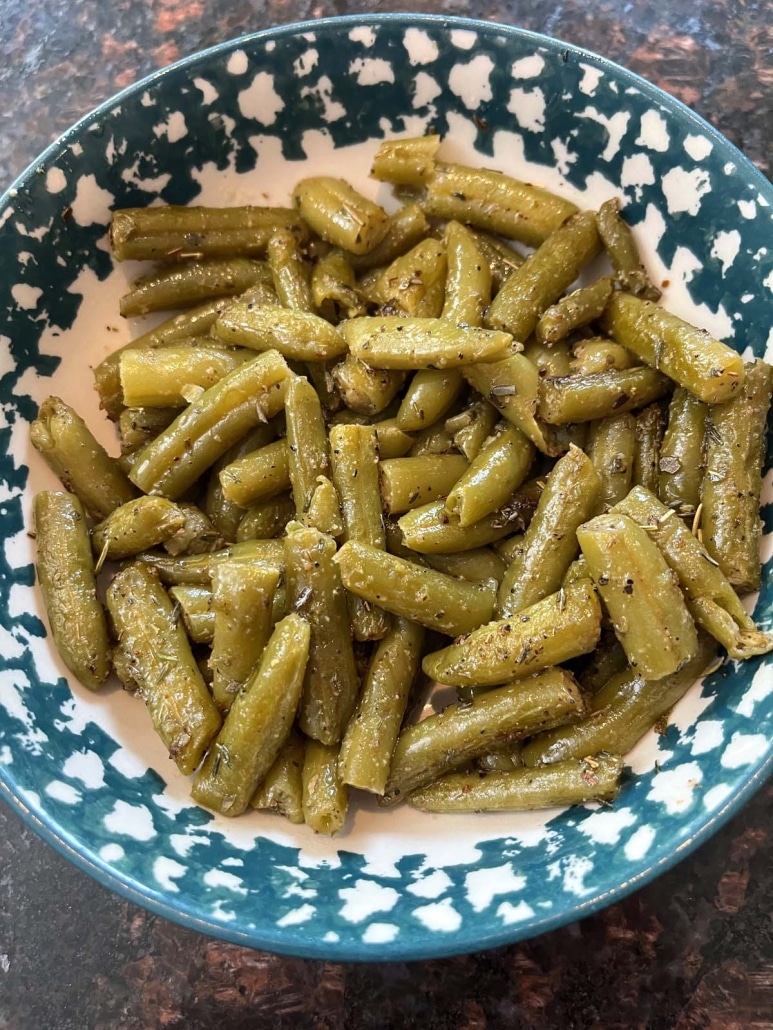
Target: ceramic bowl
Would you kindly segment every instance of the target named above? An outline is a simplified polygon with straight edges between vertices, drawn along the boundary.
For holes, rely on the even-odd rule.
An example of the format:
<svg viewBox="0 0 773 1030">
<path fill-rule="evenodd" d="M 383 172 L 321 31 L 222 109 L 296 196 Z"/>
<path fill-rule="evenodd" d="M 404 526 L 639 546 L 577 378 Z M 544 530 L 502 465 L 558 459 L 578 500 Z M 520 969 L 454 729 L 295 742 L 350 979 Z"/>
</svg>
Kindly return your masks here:
<svg viewBox="0 0 773 1030">
<path fill-rule="evenodd" d="M 339 960 L 428 958 L 513 942 L 579 918 L 645 883 L 708 837 L 762 783 L 773 758 L 769 721 L 773 712 L 773 677 L 768 660 L 727 664 L 695 686 L 675 709 L 666 734 L 649 734 L 629 756 L 625 785 L 615 806 L 516 814 L 438 816 L 357 803 L 342 834 L 330 840 L 265 813 L 225 821 L 190 804 L 187 780 L 180 777 L 151 730 L 143 704 L 115 687 L 93 696 L 72 680 L 53 649 L 34 576 L 30 512 L 32 495 L 56 482 L 28 442 L 28 428 L 39 403 L 51 392 L 72 403 L 113 450 L 116 442 L 91 390 L 89 366 L 146 325 L 122 323 L 117 301 L 138 268 L 114 265 L 105 236 L 111 207 L 151 203 L 287 203 L 293 182 L 310 173 L 341 174 L 374 197 L 389 195 L 366 175 L 378 142 L 386 137 L 440 131 L 446 158 L 498 168 L 562 192 L 588 208 L 619 195 L 656 281 L 664 283 L 664 304 L 751 356 L 773 347 L 773 188 L 740 153 L 688 109 L 631 73 L 575 47 L 503 25 L 414 15 L 332 19 L 276 28 L 224 44 L 150 76 L 91 113 L 47 150 L 0 201 L 0 403 L 2 410 L 0 473 L 0 784 L 2 795 L 46 840 L 108 887 L 170 919 L 220 938 L 272 951 Z M 763 590 L 754 601 L 756 620 L 769 629 L 772 610 L 770 474 L 766 475 Z"/>
</svg>

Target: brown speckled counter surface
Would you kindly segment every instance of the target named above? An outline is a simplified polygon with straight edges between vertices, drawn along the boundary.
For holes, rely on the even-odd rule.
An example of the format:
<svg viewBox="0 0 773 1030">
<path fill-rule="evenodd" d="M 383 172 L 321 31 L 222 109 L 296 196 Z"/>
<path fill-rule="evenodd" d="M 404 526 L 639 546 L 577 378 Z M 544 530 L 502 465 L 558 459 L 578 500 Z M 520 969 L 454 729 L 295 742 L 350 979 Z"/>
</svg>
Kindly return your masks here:
<svg viewBox="0 0 773 1030">
<path fill-rule="evenodd" d="M 768 786 L 707 844 L 651 885 L 596 916 L 523 944 L 455 959 L 378 965 L 346 965 L 277 957 L 221 943 L 181 929 L 112 895 L 46 846 L 4 807 L 0 807 L 0 1030 L 183 1030 L 236 1030 L 259 1027 L 323 1030 L 421 1026 L 427 1030 L 506 1028 L 536 1030 L 770 1030 L 773 1026 L 773 846 L 769 824 L 773 787 Z M 173 60 L 239 34 L 290 21 L 336 14 L 406 10 L 406 5 L 367 0 L 356 6 L 345 0 L 228 0 L 2 0 L 0 7 L 0 187 L 5 187 L 44 147 L 81 115 L 120 89 Z M 470 0 L 456 4 L 432 0 L 413 4 L 415 10 L 509 22 L 590 48 L 647 77 L 707 118 L 768 175 L 773 171 L 773 4 L 768 0 L 542 0 Z"/>
</svg>

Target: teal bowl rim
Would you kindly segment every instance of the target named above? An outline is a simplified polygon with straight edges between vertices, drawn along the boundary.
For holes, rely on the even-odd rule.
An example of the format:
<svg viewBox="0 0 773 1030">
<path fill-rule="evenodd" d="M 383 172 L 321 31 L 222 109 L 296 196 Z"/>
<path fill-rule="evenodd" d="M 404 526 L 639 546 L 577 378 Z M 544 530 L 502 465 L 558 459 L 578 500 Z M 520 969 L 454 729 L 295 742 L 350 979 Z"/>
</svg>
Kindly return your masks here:
<svg viewBox="0 0 773 1030">
<path fill-rule="evenodd" d="M 15 791 L 5 770 L 0 765 L 0 796 L 25 824 L 59 853 L 110 891 L 176 924 L 234 944 L 283 955 L 322 960 L 369 962 L 425 960 L 469 953 L 505 946 L 555 930 L 602 910 L 656 879 L 702 845 L 748 802 L 773 771 L 773 746 L 768 756 L 723 805 L 706 818 L 692 820 L 700 824 L 697 830 L 668 855 L 641 865 L 638 872 L 609 890 L 603 890 L 555 914 L 534 917 L 520 924 L 486 934 L 461 930 L 442 938 L 433 937 L 421 945 L 394 942 L 381 945 L 377 954 L 366 946 L 331 944 L 294 926 L 278 932 L 267 927 L 247 933 L 199 916 L 188 905 L 170 905 L 164 896 L 84 854 L 80 841 L 60 832 L 55 819 L 35 815 Z M 0 196 L 0 211 L 13 202 L 38 173 L 38 169 L 52 161 L 77 137 L 99 121 L 126 98 L 137 96 L 164 77 L 190 69 L 219 55 L 257 42 L 326 29 L 389 24 L 411 27 L 433 26 L 520 38 L 550 51 L 565 51 L 634 87 L 656 104 L 693 125 L 712 140 L 727 159 L 733 161 L 773 207 L 773 185 L 743 153 L 707 121 L 675 97 L 613 61 L 571 43 L 500 22 L 454 16 L 396 13 L 335 16 L 285 24 L 238 36 L 188 56 L 149 75 L 107 99 L 76 122 L 43 151 Z"/>
</svg>

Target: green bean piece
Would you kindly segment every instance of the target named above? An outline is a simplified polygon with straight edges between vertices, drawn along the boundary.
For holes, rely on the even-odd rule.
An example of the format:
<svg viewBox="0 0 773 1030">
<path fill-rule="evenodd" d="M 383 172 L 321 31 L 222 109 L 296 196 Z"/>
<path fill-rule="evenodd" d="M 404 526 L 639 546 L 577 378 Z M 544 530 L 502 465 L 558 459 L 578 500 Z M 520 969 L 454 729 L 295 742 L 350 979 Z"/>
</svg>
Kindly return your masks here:
<svg viewBox="0 0 773 1030">
<path fill-rule="evenodd" d="M 578 553 L 577 529 L 598 511 L 603 484 L 591 460 L 579 448 L 571 447 L 568 453 L 558 460 L 548 476 L 533 517 L 524 535 L 520 552 L 506 570 L 498 593 L 498 609 L 501 617 L 510 617 L 558 590 L 571 563 Z"/>
<path fill-rule="evenodd" d="M 463 640 L 425 657 L 422 667 L 425 673 L 439 682 L 454 686 L 489 686 L 527 677 L 533 673 L 589 652 L 594 648 L 600 634 L 601 614 L 600 605 L 591 581 L 586 579 L 573 583 L 521 610 L 517 615 L 482 625 Z"/>
<path fill-rule="evenodd" d="M 329 477 L 331 472 L 329 446 L 320 400 L 314 388 L 305 378 L 297 377 L 290 382 L 287 391 L 285 409 L 287 424 L 287 442 L 289 475 L 298 518 L 302 520 L 308 511 L 320 477 Z"/>
<path fill-rule="evenodd" d="M 335 540 L 312 527 L 305 527 L 296 522 L 288 524 L 285 542 L 287 595 L 290 608 L 304 615 L 311 627 L 311 645 L 298 724 L 307 735 L 328 744 L 337 743 L 341 738 L 354 709 L 359 691 L 359 683 L 353 650 L 346 595 L 341 580 L 340 569 L 333 559 L 336 552 Z"/>
<path fill-rule="evenodd" d="M 380 486 L 384 509 L 388 514 L 399 514 L 424 505 L 440 497 L 446 497 L 468 468 L 467 458 L 457 454 L 425 454 L 425 455 L 384 460 L 379 462 Z"/>
<path fill-rule="evenodd" d="M 309 650 L 310 631 L 303 619 L 293 613 L 278 624 L 265 648 L 261 661 L 241 691 L 236 694 L 220 731 L 194 781 L 191 795 L 198 804 L 227 816 L 237 816 L 246 810 L 260 782 L 270 769 L 291 729 L 301 692 Z"/>
<path fill-rule="evenodd" d="M 316 527 L 321 532 L 336 538 L 340 537 L 344 531 L 344 525 L 342 517 L 340 503 L 336 489 L 331 480 L 326 476 L 319 476 L 306 512 L 302 520 L 304 524 Z"/>
<path fill-rule="evenodd" d="M 383 796 L 389 772 L 392 756 L 405 713 L 409 693 L 420 663 L 424 628 L 401 618 L 395 620 L 387 635 L 377 646 L 368 668 L 357 709 L 348 726 L 341 745 L 339 760 L 339 773 L 343 783 Z"/>
<path fill-rule="evenodd" d="M 519 757 L 522 745 L 519 741 L 511 745 L 506 745 L 504 750 L 495 751 L 476 758 L 474 765 L 479 776 L 494 772 L 507 772 L 523 767 Z"/>
<path fill-rule="evenodd" d="M 617 635 L 631 664 L 647 679 L 659 679 L 671 674 L 691 659 L 697 652 L 697 631 L 675 577 L 660 551 L 644 529 L 626 515 L 615 511 L 595 518 L 576 531 L 579 543 Z"/>
<path fill-rule="evenodd" d="M 599 511 L 604 506 L 612 507 L 627 494 L 631 486 L 636 445 L 636 418 L 628 412 L 611 416 L 591 423 L 586 446 L 586 452 L 598 474 L 601 483 Z"/>
<path fill-rule="evenodd" d="M 535 417 L 540 389 L 540 377 L 537 367 L 521 353 L 513 352 L 501 360 L 495 362 L 471 365 L 464 368 L 463 373 L 468 382 L 543 453 L 551 453 L 549 435 L 544 427 Z"/>
<path fill-rule="evenodd" d="M 494 430 L 497 420 L 497 409 L 491 404 L 479 396 L 464 410 L 446 420 L 445 429 L 452 435 L 454 446 L 472 462 L 477 456 L 483 446 Z"/>
<path fill-rule="evenodd" d="M 179 411 L 174 408 L 135 407 L 122 409 L 118 418 L 118 424 L 122 455 L 130 454 L 138 450 L 153 439 L 174 420 Z"/>
<path fill-rule="evenodd" d="M 706 428 L 706 465 L 701 492 L 702 508 L 701 529 L 703 541 L 709 554 L 718 564 L 738 593 L 745 593 L 759 589 L 761 579 L 759 553 L 761 526 L 759 507 L 761 487 L 761 470 L 764 457 L 767 420 L 773 386 L 773 369 L 764 361 L 758 360 L 745 366 L 746 382 L 735 399 L 712 408 Z"/>
<path fill-rule="evenodd" d="M 621 370 L 629 369 L 639 364 L 638 359 L 626 348 L 621 345 L 603 337 L 595 336 L 575 343 L 573 350 L 573 358 L 569 372 L 585 376 L 616 369 Z"/>
<path fill-rule="evenodd" d="M 414 438 L 400 428 L 396 418 L 387 419 L 374 423 L 373 427 L 376 433 L 378 457 L 387 460 L 393 458 L 403 457 L 410 451 L 414 444 Z"/>
<path fill-rule="evenodd" d="M 105 614 L 97 592 L 94 563 L 84 509 L 79 499 L 74 494 L 57 491 L 43 491 L 34 496 L 33 513 L 37 547 L 37 575 L 55 645 L 66 666 L 82 684 L 91 690 L 98 690 L 111 670 L 110 647 Z"/>
<path fill-rule="evenodd" d="M 268 423 L 261 423 L 246 434 L 214 463 L 208 474 L 206 489 L 201 501 L 202 509 L 223 538 L 229 542 L 234 542 L 239 524 L 246 509 L 227 499 L 224 495 L 220 478 L 220 474 L 227 466 L 255 450 L 270 443 L 276 435 L 277 423 L 273 421 Z"/>
<path fill-rule="evenodd" d="M 422 203 L 425 213 L 432 217 L 455 220 L 523 243 L 529 246 L 539 246 L 569 218 L 577 209 L 573 203 L 538 186 L 521 182 L 497 171 L 441 162 L 436 162 L 434 174 L 427 183 Z"/>
<path fill-rule="evenodd" d="M 613 370 L 585 376 L 573 375 L 542 380 L 539 387 L 539 415 L 547 424 L 560 424 L 591 421 L 645 407 L 669 392 L 672 385 L 667 377 L 654 369 L 645 367 L 636 367 L 625 370 Z"/>
<path fill-rule="evenodd" d="M 381 207 L 362 195 L 344 180 L 325 176 L 306 178 L 297 183 L 293 192 L 293 199 L 303 219 L 316 234 L 333 245 L 356 254 L 366 254 L 373 250 L 386 235 L 389 228 L 389 217 Z"/>
<path fill-rule="evenodd" d="M 615 197 L 602 204 L 597 214 L 597 226 L 608 257 L 616 274 L 616 278 L 624 290 L 651 301 L 657 301 L 661 295 L 661 291 L 653 285 L 641 261 L 634 237 L 630 228 L 619 213 L 619 199 Z"/>
<path fill-rule="evenodd" d="M 429 231 L 430 227 L 426 217 L 419 204 L 411 202 L 392 214 L 389 220 L 386 235 L 368 254 L 348 254 L 349 261 L 357 274 L 385 266 L 419 242 Z"/>
<path fill-rule="evenodd" d="M 373 368 L 349 354 L 332 369 L 332 377 L 347 407 L 358 413 L 373 416 L 384 411 L 396 396 L 403 385 L 405 378 L 405 373 L 401 371 L 377 368 Z"/>
<path fill-rule="evenodd" d="M 259 500 L 264 500 L 287 491 L 291 486 L 289 466 L 289 451 L 286 439 L 279 439 L 245 455 L 226 465 L 219 473 L 219 477 L 224 498 L 245 508 Z"/>
<path fill-rule="evenodd" d="M 261 562 L 269 567 L 282 569 L 284 565 L 284 546 L 282 540 L 251 540 L 233 544 L 218 551 L 211 553 L 184 555 L 174 557 L 155 551 L 149 551 L 138 555 L 136 560 L 153 568 L 158 574 L 162 582 L 171 585 L 210 585 L 213 571 L 221 562 L 232 559 L 242 559 Z"/>
<path fill-rule="evenodd" d="M 107 590 L 107 605 L 120 646 L 131 657 L 132 671 L 155 728 L 181 772 L 187 776 L 194 771 L 220 728 L 221 720 L 194 658 L 186 634 L 171 600 L 152 569 L 140 562 L 132 562 L 117 573 Z"/>
<path fill-rule="evenodd" d="M 444 235 L 447 257 L 447 273 L 445 285 L 445 295 L 441 317 L 456 324 L 481 326 L 484 313 L 491 301 L 492 285 L 492 273 L 472 232 L 459 222 L 451 221 L 446 227 Z"/>
<path fill-rule="evenodd" d="M 333 477 L 340 501 L 344 525 L 343 541 L 355 540 L 375 548 L 385 549 L 385 534 L 379 485 L 379 445 L 376 428 L 372 426 L 348 425 L 331 426 L 329 435 Z M 389 618 L 383 610 L 349 594 L 348 601 L 354 639 L 361 641 L 383 639 L 389 628 Z"/>
<path fill-rule="evenodd" d="M 695 327 L 651 301 L 641 299 L 618 290 L 610 298 L 601 325 L 607 334 L 630 350 L 648 365 L 661 371 L 707 404 L 720 403 L 739 393 L 743 383 L 744 365 L 741 356 L 723 343 L 712 338 L 708 332 Z"/>
<path fill-rule="evenodd" d="M 293 375 L 284 360 L 277 352 L 270 351 L 244 363 L 208 390 L 194 403 L 188 406 L 167 429 L 141 451 L 132 469 L 130 478 L 141 490 L 175 499 L 192 486 L 205 470 L 252 428 L 276 414 L 282 408 L 288 379 Z"/>
<path fill-rule="evenodd" d="M 645 680 L 640 671 L 629 667 L 613 677 L 592 699 L 593 713 L 581 722 L 538 734 L 523 747 L 522 758 L 527 767 L 546 765 L 609 751 L 616 754 L 627 754 L 642 737 L 658 723 L 684 695 L 700 676 L 705 675 L 716 661 L 716 644 L 707 636 L 701 634 L 697 654 L 676 672 L 660 680 Z"/>
<path fill-rule="evenodd" d="M 505 355 L 512 342 L 510 334 L 473 327 L 456 326 L 437 318 L 405 318 L 397 316 L 378 316 L 351 320 L 341 324 L 340 330 L 353 356 L 375 368 L 406 370 L 425 368 L 448 369 L 470 364 L 497 361 Z"/>
<path fill-rule="evenodd" d="M 264 254 L 271 237 L 282 231 L 290 231 L 298 239 L 306 238 L 307 231 L 295 212 L 290 208 L 253 207 L 213 208 L 166 205 L 161 207 L 124 208 L 113 212 L 110 228 L 110 243 L 116 260 L 182 260 L 192 257 L 244 257 Z"/>
<path fill-rule="evenodd" d="M 629 667 L 628 658 L 612 628 L 603 627 L 599 643 L 576 674 L 583 691 L 587 695 L 596 694 L 611 678 Z"/>
<path fill-rule="evenodd" d="M 318 362 L 332 359 L 346 353 L 346 343 L 338 330 L 320 316 L 308 311 L 293 310 L 275 305 L 256 305 L 236 300 L 223 313 L 214 324 L 214 332 L 217 338 L 228 344 L 263 351 L 275 349 L 290 361 Z"/>
<path fill-rule="evenodd" d="M 226 542 L 216 529 L 206 514 L 195 504 L 188 502 L 178 502 L 177 507 L 183 520 L 182 524 L 173 534 L 163 541 L 163 547 L 171 555 L 212 553 L 224 547 Z"/>
<path fill-rule="evenodd" d="M 562 340 L 553 345 L 547 345 L 538 341 L 536 337 L 532 337 L 524 346 L 523 354 L 537 369 L 540 378 L 567 375 L 571 373 L 571 354 L 569 346 L 566 340 Z"/>
<path fill-rule="evenodd" d="M 211 645 L 214 637 L 214 627 L 215 617 L 212 605 L 212 592 L 210 587 L 180 584 L 169 589 L 169 594 L 180 613 L 186 632 L 192 643 Z"/>
<path fill-rule="evenodd" d="M 335 366 L 336 362 L 332 360 L 327 362 L 306 362 L 305 367 L 306 375 L 313 384 L 318 394 L 323 407 L 328 414 L 338 413 L 343 408 L 343 400 L 338 390 L 332 371 Z"/>
<path fill-rule="evenodd" d="M 397 801 L 471 760 L 548 728 L 575 722 L 585 714 L 585 705 L 573 677 L 563 669 L 547 669 L 535 677 L 498 687 L 467 701 L 451 705 L 441 712 L 403 730 L 398 739 L 384 796 L 387 802 Z"/>
<path fill-rule="evenodd" d="M 491 273 L 491 287 L 492 297 L 497 294 L 514 270 L 521 266 L 524 262 L 525 258 L 505 241 L 496 236 L 479 230 L 469 229 Z"/>
<path fill-rule="evenodd" d="M 235 536 L 237 542 L 255 539 L 269 539 L 281 535 L 289 522 L 294 519 L 296 514 L 295 504 L 290 493 L 285 493 L 278 496 L 261 501 L 249 507 L 244 513 L 238 525 Z"/>
<path fill-rule="evenodd" d="M 659 463 L 659 480 L 656 492 L 665 504 L 683 514 L 694 513 L 697 509 L 700 499 L 704 468 L 703 458 L 706 420 L 710 415 L 709 407 L 684 388 L 679 387 L 673 392 L 668 411 L 668 420 L 661 444 Z"/>
<path fill-rule="evenodd" d="M 659 488 L 660 468 L 660 451 L 665 425 L 664 411 L 660 403 L 654 403 L 637 414 L 635 433 L 635 448 L 632 478 L 632 484 L 643 486 L 652 492 L 657 494 Z"/>
<path fill-rule="evenodd" d="M 137 554 L 164 542 L 185 526 L 185 516 L 179 506 L 164 498 L 144 496 L 132 500 L 117 508 L 92 529 L 92 546 L 100 567 L 105 560 L 120 560 Z"/>
<path fill-rule="evenodd" d="M 478 773 L 463 773 L 449 774 L 409 796 L 408 803 L 413 807 L 430 812 L 524 811 L 581 804 L 591 801 L 612 802 L 619 792 L 623 761 L 621 757 L 603 753 L 593 757 L 568 760 L 538 769 L 515 769 L 511 771 L 491 771 L 482 776 Z"/>
<path fill-rule="evenodd" d="M 646 530 L 660 550 L 669 566 L 677 576 L 691 614 L 697 623 L 726 649 L 731 658 L 742 660 L 755 655 L 767 653 L 773 648 L 773 635 L 759 631 L 743 607 L 733 587 L 719 566 L 715 564 L 706 549 L 679 518 L 670 515 L 671 509 L 662 504 L 654 495 L 641 488 L 635 488 L 614 509 L 631 518 Z"/>
<path fill-rule="evenodd" d="M 312 299 L 316 309 L 322 317 L 335 324 L 342 318 L 360 317 L 366 313 L 366 306 L 357 284 L 354 270 L 348 257 L 343 251 L 334 249 L 320 259 L 313 268 L 311 280 Z"/>
<path fill-rule="evenodd" d="M 247 258 L 227 258 L 188 262 L 164 268 L 135 280 L 130 291 L 121 298 L 119 308 L 121 316 L 128 318 L 143 315 L 154 311 L 184 308 L 220 297 L 234 297 L 257 283 L 270 281 L 270 273 L 265 263 Z"/>
<path fill-rule="evenodd" d="M 501 558 L 508 565 L 523 552 L 523 547 L 524 533 L 515 533 L 511 536 L 507 537 L 499 542 L 495 546 L 495 551 Z M 535 501 L 535 511 L 537 505 Z"/>
<path fill-rule="evenodd" d="M 446 248 L 443 242 L 433 239 L 425 239 L 418 243 L 406 253 L 399 256 L 377 276 L 368 289 L 362 288 L 367 300 L 380 306 L 383 314 L 411 317 L 439 317 L 443 308 L 447 268 Z"/>
<path fill-rule="evenodd" d="M 326 745 L 313 739 L 307 741 L 302 775 L 303 795 L 303 810 L 304 822 L 316 833 L 332 836 L 343 827 L 348 809 L 348 792 L 340 777 L 338 770 L 339 752 L 339 744 Z"/>
<path fill-rule="evenodd" d="M 426 563 L 431 567 L 443 573 L 475 583 L 481 583 L 487 581 L 501 582 L 507 564 L 498 554 L 488 547 L 481 547 L 476 549 L 454 554 L 430 554 L 425 556 Z"/>
<path fill-rule="evenodd" d="M 445 415 L 460 395 L 464 386 L 464 380 L 458 369 L 424 369 L 415 373 L 405 393 L 396 417 L 397 426 L 405 432 L 418 431 L 432 425 Z"/>
<path fill-rule="evenodd" d="M 414 434 L 413 443 L 408 453 L 407 457 L 418 457 L 430 455 L 446 455 L 456 453 L 452 436 L 446 431 L 443 423 L 438 422 Z"/>
<path fill-rule="evenodd" d="M 372 178 L 398 185 L 421 187 L 433 174 L 435 167 L 435 159 L 440 143 L 440 136 L 435 133 L 421 137 L 413 137 L 383 141 L 380 145 L 373 162 L 370 172 Z"/>
<path fill-rule="evenodd" d="M 302 824 L 304 820 L 303 813 L 303 794 L 302 773 L 305 756 L 305 741 L 295 730 L 291 730 L 290 734 L 280 750 L 276 758 L 252 797 L 249 805 L 254 808 L 274 811 L 284 816 L 293 824 Z"/>
<path fill-rule="evenodd" d="M 299 312 L 312 312 L 314 308 L 314 300 L 311 288 L 311 267 L 304 259 L 298 239 L 291 230 L 279 230 L 269 240 L 267 246 L 267 257 L 273 284 L 280 306 Z"/>
<path fill-rule="evenodd" d="M 402 618 L 416 622 L 425 627 L 452 636 L 467 632 L 491 618 L 494 604 L 494 589 L 491 583 L 473 584 L 419 565 L 363 543 L 349 541 L 341 547 L 335 559 L 344 585 L 347 589 L 369 603 L 377 605 Z"/>
<path fill-rule="evenodd" d="M 44 401 L 30 427 L 30 440 L 68 491 L 76 495 L 88 513 L 96 519 L 103 520 L 114 510 L 135 497 L 137 492 L 114 460 L 94 437 L 81 417 L 67 404 L 59 398 L 51 396 Z"/>
<path fill-rule="evenodd" d="M 442 499 L 409 511 L 400 517 L 398 524 L 407 546 L 421 553 L 433 554 L 466 551 L 493 543 L 512 532 L 521 512 L 512 513 L 506 509 L 491 514 L 468 526 L 462 526 L 458 520 L 451 519 L 445 509 L 445 503 Z"/>
<path fill-rule="evenodd" d="M 500 423 L 498 430 L 459 478 L 447 497 L 445 507 L 450 515 L 458 518 L 462 527 L 470 526 L 500 509 L 524 481 L 534 459 L 534 446 L 516 427 L 507 423 Z"/>
<path fill-rule="evenodd" d="M 214 636 L 209 663 L 213 673 L 213 697 L 221 711 L 229 711 L 235 696 L 244 686 L 263 653 L 273 629 L 272 610 L 273 600 L 280 578 L 279 570 L 243 561 L 235 560 L 221 562 L 212 572 L 212 609 L 214 613 Z"/>
<path fill-rule="evenodd" d="M 242 364 L 253 357 L 253 353 L 245 348 L 227 349 L 216 344 L 193 340 L 190 344 L 171 344 L 160 348 L 133 349 L 123 352 L 120 362 L 121 391 L 126 404 L 133 407 L 181 408 Z"/>
<path fill-rule="evenodd" d="M 524 342 L 533 333 L 540 317 L 563 293 L 578 276 L 583 267 L 599 253 L 601 246 L 593 212 L 581 212 L 573 215 L 560 225 L 509 278 L 491 304 L 485 322 L 492 328 L 509 331 L 517 341 Z"/>
<path fill-rule="evenodd" d="M 538 341 L 551 346 L 564 339 L 577 329 L 587 325 L 601 317 L 612 292 L 613 284 L 611 278 L 603 277 L 589 285 L 578 289 L 558 301 L 546 309 L 540 317 L 535 330 Z"/>
</svg>

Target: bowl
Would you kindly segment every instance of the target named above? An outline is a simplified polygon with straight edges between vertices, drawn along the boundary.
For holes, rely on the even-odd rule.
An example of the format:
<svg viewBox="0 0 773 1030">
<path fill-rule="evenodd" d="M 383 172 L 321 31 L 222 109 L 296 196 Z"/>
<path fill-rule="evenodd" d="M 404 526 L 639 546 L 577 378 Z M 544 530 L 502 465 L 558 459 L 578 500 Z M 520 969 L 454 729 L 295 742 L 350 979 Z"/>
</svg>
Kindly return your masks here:
<svg viewBox="0 0 773 1030">
<path fill-rule="evenodd" d="M 408 14 L 338 18 L 276 28 L 229 42 L 171 66 L 118 95 L 70 129 L 27 170 L 0 202 L 0 349 L 3 425 L 0 605 L 0 784 L 3 796 L 45 840 L 106 886 L 166 917 L 221 939 L 277 952 L 343 961 L 429 958 L 510 943 L 582 917 L 650 880 L 706 839 L 764 781 L 773 760 L 773 742 L 763 729 L 773 714 L 773 675 L 768 659 L 726 664 L 694 686 L 674 710 L 665 734 L 649 733 L 627 758 L 628 773 L 617 803 L 538 813 L 439 816 L 360 803 L 341 834 L 329 840 L 263 812 L 228 821 L 199 809 L 150 728 L 144 706 L 116 687 L 94 695 L 72 680 L 52 646 L 35 578 L 30 512 L 33 493 L 56 482 L 28 441 L 29 424 L 42 400 L 53 392 L 73 404 L 109 447 L 116 443 L 90 386 L 89 366 L 151 323 L 127 325 L 118 317 L 118 300 L 138 268 L 114 264 L 105 236 L 111 207 L 151 203 L 286 203 L 293 183 L 310 172 L 342 175 L 372 196 L 389 195 L 366 175 L 380 139 L 438 130 L 448 159 L 491 166 L 564 193 L 585 208 L 619 195 L 667 306 L 751 356 L 773 347 L 773 188 L 740 153 L 692 112 L 642 79 L 576 47 L 504 25 Z M 763 629 L 772 624 L 770 507 L 764 506 L 763 591 L 751 600 Z"/>
</svg>

